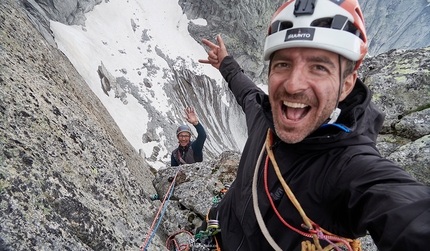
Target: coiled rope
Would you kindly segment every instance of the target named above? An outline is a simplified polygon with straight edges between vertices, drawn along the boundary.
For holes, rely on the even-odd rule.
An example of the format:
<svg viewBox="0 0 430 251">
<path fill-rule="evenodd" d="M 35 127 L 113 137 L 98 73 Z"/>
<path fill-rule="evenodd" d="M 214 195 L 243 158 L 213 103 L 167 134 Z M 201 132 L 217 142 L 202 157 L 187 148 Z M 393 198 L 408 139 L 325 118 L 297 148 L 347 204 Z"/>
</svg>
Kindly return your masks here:
<svg viewBox="0 0 430 251">
<path fill-rule="evenodd" d="M 174 189 L 174 185 L 178 174 L 180 169 L 180 165 L 179 165 L 176 170 L 176 171 L 175 175 L 163 200 L 150 228 L 148 232 L 144 243 L 142 247 L 141 251 L 146 251 L 161 222 L 162 218 L 163 217 L 169 201 Z M 156 226 L 154 230 L 153 228 L 158 218 L 157 226 Z"/>
<path fill-rule="evenodd" d="M 175 236 L 179 234 L 185 233 L 189 235 L 192 238 L 190 239 L 194 238 L 193 234 L 185 230 L 180 230 L 180 231 L 173 233 L 175 234 L 170 235 L 166 241 L 166 248 L 169 250 L 173 242 L 176 251 L 185 251 L 189 250 L 190 246 L 187 244 L 183 244 L 179 245 L 175 239 Z"/>
</svg>

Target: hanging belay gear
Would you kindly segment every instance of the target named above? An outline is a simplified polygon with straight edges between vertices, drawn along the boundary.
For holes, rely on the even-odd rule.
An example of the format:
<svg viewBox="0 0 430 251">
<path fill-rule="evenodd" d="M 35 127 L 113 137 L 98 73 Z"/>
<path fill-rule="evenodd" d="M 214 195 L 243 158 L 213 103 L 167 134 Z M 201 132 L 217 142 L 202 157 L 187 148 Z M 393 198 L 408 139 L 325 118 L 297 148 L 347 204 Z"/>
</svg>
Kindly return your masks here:
<svg viewBox="0 0 430 251">
<path fill-rule="evenodd" d="M 191 250 L 200 251 L 212 251 L 216 250 L 219 251 L 221 250 L 215 236 L 216 235 L 221 232 L 221 228 L 219 224 L 218 218 L 218 214 L 216 215 L 216 219 L 209 219 L 209 212 L 206 216 L 206 224 L 201 227 L 207 226 L 205 230 L 201 230 L 197 232 L 193 241 L 191 245 Z M 217 206 L 220 202 L 229 189 L 230 185 L 225 184 L 225 188 L 220 190 L 218 194 L 213 197 L 212 202 L 212 208 Z"/>
<path fill-rule="evenodd" d="M 193 241 L 191 245 L 192 249 L 190 250 L 203 251 L 212 251 L 216 250 L 219 251 L 221 250 L 215 238 L 215 235 L 221 232 L 221 229 L 219 225 L 219 221 L 216 219 L 208 219 L 208 215 L 207 218 L 207 225 L 206 230 L 202 230 L 198 232 L 195 236 Z"/>
<path fill-rule="evenodd" d="M 224 189 L 221 189 L 219 193 L 213 197 L 212 202 L 213 202 L 213 206 L 217 205 L 222 199 L 227 191 L 228 191 L 229 185 L 226 184 Z"/>
</svg>

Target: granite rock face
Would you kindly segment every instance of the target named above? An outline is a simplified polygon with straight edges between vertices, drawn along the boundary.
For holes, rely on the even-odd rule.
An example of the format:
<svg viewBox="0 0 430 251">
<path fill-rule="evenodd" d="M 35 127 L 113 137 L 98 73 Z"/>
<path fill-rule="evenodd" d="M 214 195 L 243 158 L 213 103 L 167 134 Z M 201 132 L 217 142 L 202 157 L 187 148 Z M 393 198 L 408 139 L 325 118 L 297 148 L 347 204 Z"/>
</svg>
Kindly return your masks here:
<svg viewBox="0 0 430 251">
<path fill-rule="evenodd" d="M 85 14 L 93 9 L 95 5 L 99 4 L 103 0 L 15 0 L 21 10 L 25 13 L 29 20 L 49 43 L 54 46 L 55 42 L 51 31 L 49 25 L 50 20 L 52 20 L 71 25 L 85 25 L 86 17 L 85 19 Z"/>
<path fill-rule="evenodd" d="M 29 22 L 27 18 L 13 1 L 5 0 L 0 3 L 0 129 L 0 250 L 137 250 L 142 244 L 157 207 L 148 197 L 156 192 L 151 182 L 154 177 L 147 164 L 125 138 L 109 114 L 63 54 L 49 44 Z M 164 242 L 157 234 L 153 246 L 163 251 Z"/>
<path fill-rule="evenodd" d="M 429 123 L 430 117 L 430 47 L 411 50 L 393 50 L 365 60 L 360 71 L 360 76 L 373 92 L 373 100 L 384 113 L 386 115 L 382 130 L 378 139 L 378 146 L 383 156 L 397 163 L 410 172 L 413 176 L 426 185 L 430 185 L 430 143 L 429 139 L 430 131 Z"/>
<path fill-rule="evenodd" d="M 369 54 L 375 56 L 393 49 L 414 49 L 426 47 L 430 45 L 430 39 L 429 26 L 425 24 L 430 20 L 430 2 L 425 0 L 416 0 L 406 1 L 402 0 L 386 1 L 373 1 L 359 0 L 366 23 L 366 28 L 369 39 Z"/>
</svg>

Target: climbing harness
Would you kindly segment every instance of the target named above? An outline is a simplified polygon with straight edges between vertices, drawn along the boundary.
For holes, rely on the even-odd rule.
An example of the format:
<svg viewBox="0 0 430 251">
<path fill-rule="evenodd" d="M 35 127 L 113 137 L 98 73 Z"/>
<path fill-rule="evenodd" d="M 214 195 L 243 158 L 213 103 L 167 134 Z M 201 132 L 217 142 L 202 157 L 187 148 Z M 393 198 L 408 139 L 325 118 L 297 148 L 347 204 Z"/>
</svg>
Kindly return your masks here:
<svg viewBox="0 0 430 251">
<path fill-rule="evenodd" d="M 287 227 L 303 236 L 313 239 L 313 243 L 307 240 L 302 242 L 302 251 L 326 251 L 334 249 L 338 251 L 341 251 L 340 246 L 344 246 L 350 251 L 362 251 L 360 241 L 338 236 L 331 233 L 320 227 L 310 219 L 307 216 L 291 190 L 283 178 L 276 161 L 272 150 L 273 140 L 273 133 L 269 128 L 267 135 L 265 144 L 263 146 L 256 164 L 252 185 L 252 193 L 254 209 L 258 223 L 264 236 L 274 250 L 278 251 L 282 251 L 282 250 L 273 239 L 268 231 L 263 219 L 258 205 L 257 184 L 258 171 L 263 158 L 264 152 L 267 151 L 264 172 L 264 185 L 266 194 L 275 213 L 281 222 Z M 267 171 L 269 164 L 269 160 L 270 160 L 275 170 L 277 176 L 285 192 L 290 200 L 296 208 L 301 216 L 304 222 L 302 226 L 307 232 L 295 228 L 286 222 L 279 213 L 275 206 L 268 190 L 267 179 Z M 323 249 L 319 241 L 320 240 L 326 241 L 330 244 Z"/>
<path fill-rule="evenodd" d="M 148 232 L 144 243 L 142 247 L 141 251 L 147 251 L 147 249 L 152 239 L 156 232 L 164 214 L 174 189 L 174 185 L 181 166 L 179 165 L 176 170 L 175 176 L 174 177 L 165 196 L 159 209 L 150 228 Z M 153 230 L 155 224 L 158 219 L 158 221 L 156 226 Z"/>
</svg>

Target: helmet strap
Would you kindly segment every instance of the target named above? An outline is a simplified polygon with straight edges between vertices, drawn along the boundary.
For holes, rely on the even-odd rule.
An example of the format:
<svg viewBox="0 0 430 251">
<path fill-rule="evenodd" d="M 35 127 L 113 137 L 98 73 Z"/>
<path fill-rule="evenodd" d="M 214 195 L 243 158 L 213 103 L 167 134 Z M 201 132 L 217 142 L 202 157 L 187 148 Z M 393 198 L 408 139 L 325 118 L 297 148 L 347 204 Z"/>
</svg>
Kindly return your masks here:
<svg viewBox="0 0 430 251">
<path fill-rule="evenodd" d="M 328 124 L 332 124 L 336 122 L 341 112 L 341 110 L 342 109 L 338 108 L 340 98 L 342 91 L 343 85 L 342 66 L 342 64 L 341 55 L 338 55 L 339 69 L 339 89 L 336 104 L 335 108 L 331 114 L 328 122 L 326 123 Z"/>
</svg>

